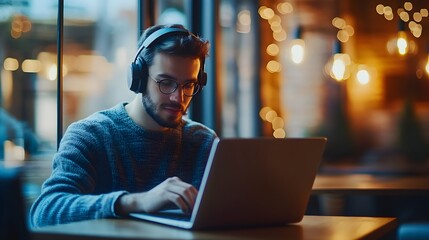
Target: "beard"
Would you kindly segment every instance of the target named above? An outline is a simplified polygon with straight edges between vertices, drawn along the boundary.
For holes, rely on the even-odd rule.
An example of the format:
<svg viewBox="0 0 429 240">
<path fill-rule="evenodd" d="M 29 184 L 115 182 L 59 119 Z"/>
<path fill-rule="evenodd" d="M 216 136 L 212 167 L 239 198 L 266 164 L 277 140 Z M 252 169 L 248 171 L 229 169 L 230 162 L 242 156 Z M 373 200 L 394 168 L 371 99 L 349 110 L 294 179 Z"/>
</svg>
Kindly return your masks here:
<svg viewBox="0 0 429 240">
<path fill-rule="evenodd" d="M 159 125 L 163 127 L 170 128 L 176 128 L 181 122 L 181 118 L 177 120 L 175 119 L 163 119 L 157 112 L 157 108 L 155 104 L 148 94 L 143 94 L 142 98 L 142 102 L 144 107 L 146 111 L 153 120 Z"/>
</svg>

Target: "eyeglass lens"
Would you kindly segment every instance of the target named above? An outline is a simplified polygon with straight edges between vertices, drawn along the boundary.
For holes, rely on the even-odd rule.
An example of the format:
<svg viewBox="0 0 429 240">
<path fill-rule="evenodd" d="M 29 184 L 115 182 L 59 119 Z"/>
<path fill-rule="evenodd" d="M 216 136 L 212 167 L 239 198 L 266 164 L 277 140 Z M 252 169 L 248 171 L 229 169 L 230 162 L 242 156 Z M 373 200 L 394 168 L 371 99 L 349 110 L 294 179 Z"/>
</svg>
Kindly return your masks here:
<svg viewBox="0 0 429 240">
<path fill-rule="evenodd" d="M 162 80 L 158 81 L 159 87 L 161 92 L 165 94 L 170 94 L 176 91 L 179 86 L 179 85 L 176 81 L 172 80 L 164 79 L 166 80 Z M 196 94 L 199 90 L 200 87 L 199 86 L 196 82 L 188 82 L 183 85 L 182 84 L 182 89 L 183 93 L 187 96 L 192 96 Z"/>
</svg>

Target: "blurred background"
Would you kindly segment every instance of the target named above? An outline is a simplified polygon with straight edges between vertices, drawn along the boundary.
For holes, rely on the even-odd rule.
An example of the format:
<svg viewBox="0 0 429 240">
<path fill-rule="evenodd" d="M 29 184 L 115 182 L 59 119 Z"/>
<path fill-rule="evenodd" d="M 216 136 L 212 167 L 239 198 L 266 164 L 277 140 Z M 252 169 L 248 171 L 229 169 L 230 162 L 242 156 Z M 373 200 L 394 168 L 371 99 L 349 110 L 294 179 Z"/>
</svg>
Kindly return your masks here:
<svg viewBox="0 0 429 240">
<path fill-rule="evenodd" d="M 207 60 L 208 86 L 193 100 L 190 117 L 211 127 L 222 137 L 271 137 L 275 138 L 324 136 L 329 139 L 320 171 L 329 173 L 346 172 L 378 174 L 427 174 L 429 155 L 429 7 L 428 1 L 350 0 L 213 0 L 207 1 L 173 0 L 142 1 L 132 0 L 64 0 L 63 7 L 58 0 L 0 0 L 0 158 L 5 166 L 25 162 L 32 169 L 26 176 L 35 185 L 28 185 L 26 189 L 29 203 L 37 195 L 42 181 L 49 175 L 51 160 L 62 134 L 70 123 L 86 117 L 93 112 L 111 107 L 121 101 L 130 101 L 135 95 L 127 89 L 127 73 L 135 54 L 139 35 L 148 26 L 159 23 L 180 23 L 211 42 L 210 56 Z M 62 60 L 62 77 L 58 77 L 58 59 Z M 63 16 L 59 15 L 59 7 L 63 8 Z M 32 165 L 35 161 L 45 163 Z"/>
</svg>

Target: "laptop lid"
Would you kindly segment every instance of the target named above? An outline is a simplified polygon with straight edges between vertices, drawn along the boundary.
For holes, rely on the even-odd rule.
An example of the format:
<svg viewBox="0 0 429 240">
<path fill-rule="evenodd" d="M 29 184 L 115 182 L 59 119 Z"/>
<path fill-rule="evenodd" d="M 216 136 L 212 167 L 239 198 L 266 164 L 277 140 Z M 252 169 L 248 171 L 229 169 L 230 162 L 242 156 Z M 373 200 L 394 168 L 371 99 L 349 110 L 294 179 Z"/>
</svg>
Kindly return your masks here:
<svg viewBox="0 0 429 240">
<path fill-rule="evenodd" d="M 301 221 L 305 213 L 312 187 L 320 162 L 326 142 L 326 138 L 290 138 L 282 139 L 264 138 L 232 139 L 220 139 L 214 142 L 207 164 L 200 189 L 192 215 L 189 220 L 176 220 L 151 214 L 130 214 L 133 217 L 189 229 L 204 229 L 266 226 L 282 225 Z"/>
</svg>

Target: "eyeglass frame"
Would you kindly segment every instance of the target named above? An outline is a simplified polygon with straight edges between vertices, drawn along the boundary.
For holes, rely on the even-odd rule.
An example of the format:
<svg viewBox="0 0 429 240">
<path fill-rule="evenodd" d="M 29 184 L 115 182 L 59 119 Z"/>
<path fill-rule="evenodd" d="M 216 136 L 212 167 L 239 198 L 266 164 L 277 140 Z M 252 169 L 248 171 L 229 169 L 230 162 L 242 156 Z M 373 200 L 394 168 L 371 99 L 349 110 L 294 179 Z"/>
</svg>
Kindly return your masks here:
<svg viewBox="0 0 429 240">
<path fill-rule="evenodd" d="M 183 94 L 187 97 L 192 97 L 196 95 L 202 88 L 198 81 L 188 81 L 184 84 L 180 84 L 176 81 L 172 79 L 168 78 L 163 79 L 159 80 L 149 75 L 149 79 L 150 78 L 158 84 L 158 88 L 161 93 L 166 95 L 170 95 L 177 91 L 178 87 L 179 89 L 179 84 L 182 89 Z M 176 84 L 176 85 L 172 91 L 170 92 L 165 92 L 161 90 L 161 84 L 167 81 Z M 194 84 L 193 89 L 194 87 L 193 94 L 190 95 L 186 93 L 185 94 L 184 87 L 189 84 Z"/>
</svg>

